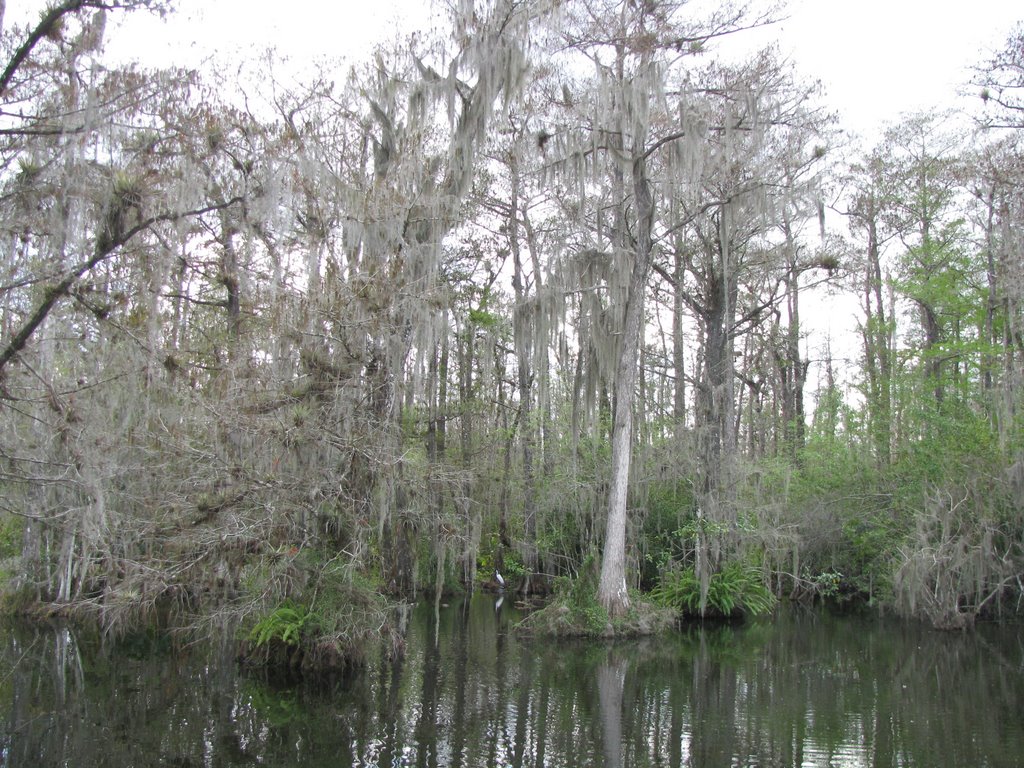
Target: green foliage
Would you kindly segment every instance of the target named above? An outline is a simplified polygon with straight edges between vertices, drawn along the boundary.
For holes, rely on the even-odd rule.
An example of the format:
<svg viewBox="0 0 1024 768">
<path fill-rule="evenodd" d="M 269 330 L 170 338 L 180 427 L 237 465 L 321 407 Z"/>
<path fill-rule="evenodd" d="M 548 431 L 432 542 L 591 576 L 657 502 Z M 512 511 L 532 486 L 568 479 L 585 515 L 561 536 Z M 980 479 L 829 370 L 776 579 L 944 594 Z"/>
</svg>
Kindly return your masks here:
<svg viewBox="0 0 1024 768">
<path fill-rule="evenodd" d="M 742 518 L 734 522 L 722 522 L 713 520 L 707 517 L 694 517 L 684 522 L 676 532 L 677 536 L 686 539 L 695 539 L 702 535 L 711 537 L 727 535 L 738 531 L 744 533 L 752 533 L 755 529 L 750 519 Z"/>
<path fill-rule="evenodd" d="M 834 570 L 830 570 L 813 575 L 809 575 L 807 578 L 813 585 L 816 594 L 826 599 L 835 599 L 839 594 L 843 577 L 842 573 Z"/>
<path fill-rule="evenodd" d="M 4 594 L 5 602 L 17 603 L 6 599 L 10 596 L 5 594 L 8 589 L 9 583 L 16 574 L 21 551 L 21 542 L 24 526 L 22 519 L 12 515 L 0 514 L 0 594 Z"/>
<path fill-rule="evenodd" d="M 18 158 L 17 164 L 18 166 L 18 173 L 16 177 L 20 183 L 25 184 L 35 182 L 43 170 L 43 166 L 31 159 L 27 158 Z"/>
<path fill-rule="evenodd" d="M 471 323 L 477 326 L 490 329 L 497 327 L 500 322 L 500 317 L 483 309 L 470 309 L 469 311 L 469 319 Z"/>
<path fill-rule="evenodd" d="M 517 549 L 505 548 L 501 553 L 501 563 L 499 568 L 498 555 L 500 545 L 497 533 L 492 533 L 481 542 L 481 547 L 477 559 L 477 579 L 482 582 L 493 579 L 496 570 L 500 570 L 506 582 L 528 575 L 520 553 Z"/>
<path fill-rule="evenodd" d="M 362 663 L 370 651 L 390 641 L 393 649 L 401 641 L 396 633 L 391 605 L 380 592 L 380 584 L 370 575 L 354 568 L 340 557 L 325 549 L 305 547 L 281 549 L 267 554 L 261 562 L 248 567 L 240 582 L 246 593 L 263 596 L 258 601 L 265 609 L 255 615 L 254 622 L 240 629 L 243 661 L 250 664 L 306 670 L 340 669 Z"/>
<path fill-rule="evenodd" d="M 521 578 L 527 576 L 527 571 L 522 559 L 521 555 L 518 550 L 511 550 L 504 553 L 504 571 L 503 575 L 506 579 L 513 578 Z"/>
<path fill-rule="evenodd" d="M 4 584 L 4 588 L 0 593 L 0 613 L 18 616 L 30 616 L 36 614 L 40 609 L 39 591 L 29 584 L 21 584 L 12 588 L 13 581 L 9 584 Z"/>
<path fill-rule="evenodd" d="M 556 579 L 553 599 L 541 610 L 533 613 L 520 625 L 524 631 L 564 636 L 586 636 L 595 637 L 604 635 L 610 625 L 610 617 L 597 598 L 597 587 L 596 570 L 592 558 L 588 558 L 577 578 L 561 577 Z"/>
<path fill-rule="evenodd" d="M 641 580 L 642 586 L 649 587 L 655 583 L 659 574 L 667 568 L 671 562 L 681 560 L 685 557 L 684 544 L 680 534 L 680 528 L 686 518 L 692 517 L 694 505 L 692 487 L 689 481 L 683 480 L 672 483 L 660 483 L 649 488 L 641 537 L 643 557 Z"/>
<path fill-rule="evenodd" d="M 119 169 L 114 174 L 112 181 L 112 193 L 116 204 L 122 207 L 136 206 L 140 204 L 142 197 L 142 181 L 140 177 Z"/>
<path fill-rule="evenodd" d="M 492 578 L 496 567 L 497 543 L 498 538 L 497 534 L 492 534 L 484 538 L 481 543 L 481 547 L 478 552 L 476 564 L 477 568 L 476 576 L 479 581 L 486 581 Z"/>
<path fill-rule="evenodd" d="M 893 564 L 899 544 L 905 535 L 906 526 L 902 515 L 898 514 L 891 508 L 882 507 L 874 510 L 866 510 L 861 514 L 846 514 L 842 522 L 842 538 L 832 561 L 834 569 L 846 573 L 845 582 L 851 590 L 864 596 L 871 602 L 880 600 L 886 603 L 891 595 L 891 579 Z"/>
<path fill-rule="evenodd" d="M 12 515 L 2 514 L 0 518 L 0 561 L 20 556 L 21 551 L 21 539 L 24 528 L 23 519 Z"/>
<path fill-rule="evenodd" d="M 593 558 L 589 556 L 576 577 L 563 576 L 555 580 L 555 596 L 552 602 L 557 607 L 555 612 L 561 614 L 566 621 L 573 626 L 579 628 L 579 635 L 597 635 L 603 632 L 609 624 L 609 615 L 597 598 L 597 567 Z"/>
<path fill-rule="evenodd" d="M 319 617 L 306 605 L 285 599 L 279 606 L 259 620 L 249 633 L 248 639 L 258 647 L 262 648 L 276 641 L 295 647 L 302 639 L 304 634 L 315 629 L 319 622 Z"/>
<path fill-rule="evenodd" d="M 607 637 L 651 635 L 669 629 L 673 624 L 674 612 L 645 600 L 638 594 L 630 594 L 630 607 L 625 615 L 612 618 L 598 600 L 596 570 L 589 561 L 577 578 L 562 577 L 556 580 L 554 597 L 544 608 L 531 614 L 518 625 L 517 629 L 528 634 L 539 634 L 563 637 Z"/>
<path fill-rule="evenodd" d="M 559 603 L 568 608 L 570 621 L 585 630 L 584 634 L 601 634 L 609 624 L 609 616 L 607 610 L 598 602 L 596 581 L 589 575 L 592 569 L 587 569 L 577 578 L 562 577 L 556 581 L 556 592 L 560 597 Z"/>
<path fill-rule="evenodd" d="M 743 614 L 755 616 L 770 612 L 776 604 L 775 595 L 764 585 L 760 567 L 740 561 L 733 561 L 716 573 L 710 579 L 704 615 L 728 617 Z M 659 584 L 651 593 L 652 600 L 692 616 L 701 615 L 701 587 L 694 568 L 681 571 L 675 571 L 664 574 Z"/>
<path fill-rule="evenodd" d="M 442 566 L 440 577 L 440 592 L 445 595 L 459 594 L 466 590 L 466 586 L 463 582 L 463 572 L 462 565 L 451 541 L 440 540 L 434 535 L 420 536 L 416 541 L 416 554 L 414 558 L 416 573 L 415 579 L 420 588 L 433 595 L 438 586 L 438 567 Z"/>
</svg>

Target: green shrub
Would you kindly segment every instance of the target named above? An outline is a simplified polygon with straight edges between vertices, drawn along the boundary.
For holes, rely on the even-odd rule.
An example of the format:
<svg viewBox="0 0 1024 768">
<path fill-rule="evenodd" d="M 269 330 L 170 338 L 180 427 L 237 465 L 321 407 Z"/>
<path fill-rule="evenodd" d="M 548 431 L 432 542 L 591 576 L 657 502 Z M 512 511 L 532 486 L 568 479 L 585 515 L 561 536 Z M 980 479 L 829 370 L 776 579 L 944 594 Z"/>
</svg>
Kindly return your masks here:
<svg viewBox="0 0 1024 768">
<path fill-rule="evenodd" d="M 642 588 L 649 589 L 655 585 L 660 573 L 671 563 L 685 559 L 689 542 L 681 531 L 693 518 L 694 502 L 691 483 L 687 480 L 679 480 L 674 482 L 656 483 L 649 489 L 642 529 L 640 545 L 643 556 L 641 563 L 640 583 Z"/>
<path fill-rule="evenodd" d="M 354 569 L 328 550 L 306 547 L 283 556 L 277 553 L 267 555 L 247 572 L 241 582 L 252 597 L 250 619 L 239 628 L 239 660 L 249 666 L 273 668 L 291 673 L 339 671 L 360 665 L 379 647 L 396 654 L 401 651 L 402 639 L 393 605 L 380 593 L 380 584 L 373 574 Z"/>
<path fill-rule="evenodd" d="M 13 515 L 0 514 L 0 561 L 18 557 L 21 553 L 21 542 L 24 526 L 24 520 Z"/>
<path fill-rule="evenodd" d="M 265 647 L 272 642 L 278 641 L 290 646 L 297 646 L 302 639 L 304 633 L 315 628 L 318 622 L 317 616 L 305 605 L 286 599 L 276 609 L 259 620 L 249 633 L 248 639 L 258 647 Z"/>
<path fill-rule="evenodd" d="M 700 582 L 692 568 L 682 571 L 675 571 L 664 574 L 650 596 L 657 602 L 691 616 L 716 616 L 727 617 L 745 614 L 755 616 L 770 612 L 776 604 L 776 597 L 764 584 L 759 567 L 740 561 L 728 563 L 721 571 L 712 575 L 709 584 L 706 604 L 702 615 Z"/>
<path fill-rule="evenodd" d="M 672 611 L 643 599 L 641 595 L 631 592 L 629 609 L 624 615 L 612 617 L 598 599 L 598 573 L 593 559 L 587 558 L 576 578 L 560 577 L 555 580 L 553 597 L 543 608 L 530 614 L 517 626 L 517 630 L 527 634 L 569 637 L 630 637 L 650 635 L 670 629 L 675 621 Z"/>
</svg>

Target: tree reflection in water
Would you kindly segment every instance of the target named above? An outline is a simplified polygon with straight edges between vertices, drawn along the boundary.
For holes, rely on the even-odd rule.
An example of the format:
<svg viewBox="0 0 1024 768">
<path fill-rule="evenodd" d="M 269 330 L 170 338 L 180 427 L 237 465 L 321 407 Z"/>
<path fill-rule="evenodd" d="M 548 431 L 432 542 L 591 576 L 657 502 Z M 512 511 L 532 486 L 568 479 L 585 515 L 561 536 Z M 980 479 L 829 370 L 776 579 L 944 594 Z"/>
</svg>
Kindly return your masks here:
<svg viewBox="0 0 1024 768">
<path fill-rule="evenodd" d="M 240 674 L 232 659 L 232 644 L 183 651 L 157 638 L 136 638 L 109 648 L 62 628 L 4 632 L 0 705 L 4 716 L 0 747 L 0 764 L 11 766 L 310 766 L 724 766 L 1012 766 L 1024 755 L 1024 642 L 1014 630 L 982 627 L 974 634 L 939 634 L 908 625 L 806 612 L 783 612 L 772 623 L 685 630 L 657 640 L 604 644 L 517 637 L 510 628 L 519 615 L 514 606 L 479 596 L 443 607 L 421 606 L 412 613 L 406 658 L 393 661 L 381 656 L 364 671 L 342 679 L 282 681 Z"/>
</svg>

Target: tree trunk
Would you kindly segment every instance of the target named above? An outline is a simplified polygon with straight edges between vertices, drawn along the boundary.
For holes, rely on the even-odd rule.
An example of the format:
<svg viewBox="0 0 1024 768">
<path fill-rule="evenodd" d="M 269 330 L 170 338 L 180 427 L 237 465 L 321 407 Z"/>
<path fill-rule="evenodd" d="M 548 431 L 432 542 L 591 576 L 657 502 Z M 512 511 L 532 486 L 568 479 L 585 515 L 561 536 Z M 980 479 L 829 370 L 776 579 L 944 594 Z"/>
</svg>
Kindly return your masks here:
<svg viewBox="0 0 1024 768">
<path fill-rule="evenodd" d="M 517 362 L 517 378 L 519 402 L 519 422 L 523 469 L 523 487 L 522 504 L 524 523 L 522 553 L 526 576 L 521 588 L 527 594 L 538 565 L 537 546 L 536 498 L 534 460 L 535 428 L 533 413 L 531 328 L 529 321 L 525 280 L 519 236 L 519 181 L 518 170 L 513 160 L 510 169 L 512 173 L 512 188 L 507 226 L 514 269 L 512 283 L 515 295 L 514 319 L 514 344 Z"/>
<path fill-rule="evenodd" d="M 682 251 L 681 241 L 674 247 L 674 273 L 675 283 L 673 291 L 673 321 L 672 330 L 673 342 L 672 353 L 674 378 L 673 397 L 673 422 L 675 426 L 675 438 L 679 439 L 685 429 L 686 419 L 685 352 L 685 345 L 683 335 L 685 266 Z"/>
<path fill-rule="evenodd" d="M 637 221 L 634 255 L 621 340 L 615 374 L 612 436 L 611 441 L 612 461 L 604 546 L 597 598 L 613 617 L 622 615 L 630 608 L 626 579 L 626 553 L 627 501 L 632 448 L 632 414 L 644 312 L 645 289 L 651 266 L 654 205 L 644 159 L 641 155 L 633 161 L 632 178 Z"/>
</svg>

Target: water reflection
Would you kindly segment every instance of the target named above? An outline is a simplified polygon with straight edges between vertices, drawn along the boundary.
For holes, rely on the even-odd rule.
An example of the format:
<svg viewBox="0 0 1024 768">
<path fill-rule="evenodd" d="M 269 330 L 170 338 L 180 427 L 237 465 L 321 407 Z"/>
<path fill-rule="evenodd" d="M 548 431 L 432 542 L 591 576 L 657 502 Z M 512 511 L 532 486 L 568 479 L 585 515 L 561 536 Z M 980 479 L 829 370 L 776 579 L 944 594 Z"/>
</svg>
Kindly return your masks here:
<svg viewBox="0 0 1024 768">
<path fill-rule="evenodd" d="M 1015 630 L 984 628 L 972 635 L 939 634 L 911 626 L 801 612 L 786 613 L 770 624 L 685 631 L 661 640 L 617 644 L 563 643 L 517 637 L 510 628 L 521 614 L 511 601 L 484 596 L 443 606 L 419 605 L 411 615 L 407 657 L 394 663 L 381 656 L 364 672 L 345 679 L 288 684 L 237 673 L 229 645 L 185 652 L 149 639 L 105 649 L 60 627 L 33 633 L 10 631 L 3 633 L 4 674 L 0 682 L 0 766 L 396 766 L 879 766 L 1012 766 L 1024 764 L 1024 642 Z"/>
</svg>

